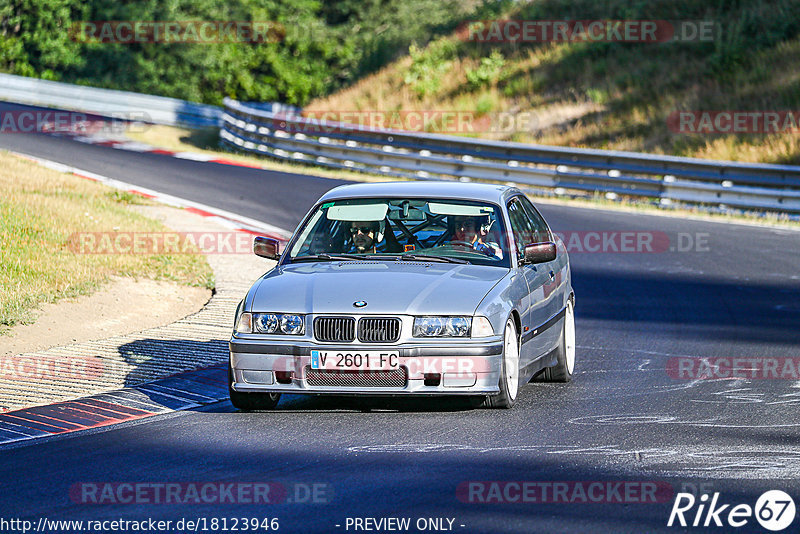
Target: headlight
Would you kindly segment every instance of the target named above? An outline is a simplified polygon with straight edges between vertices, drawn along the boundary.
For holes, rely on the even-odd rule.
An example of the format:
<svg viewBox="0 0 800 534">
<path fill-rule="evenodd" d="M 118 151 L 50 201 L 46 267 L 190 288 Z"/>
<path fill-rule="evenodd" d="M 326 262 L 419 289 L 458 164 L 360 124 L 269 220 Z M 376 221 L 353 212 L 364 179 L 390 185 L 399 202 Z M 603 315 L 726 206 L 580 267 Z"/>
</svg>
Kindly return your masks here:
<svg viewBox="0 0 800 534">
<path fill-rule="evenodd" d="M 253 320 L 254 331 L 258 333 L 273 334 L 302 335 L 304 332 L 304 315 L 288 314 L 262 313 L 253 314 Z"/>
<path fill-rule="evenodd" d="M 413 337 L 468 337 L 470 333 L 472 317 L 434 317 L 416 317 L 414 321 L 413 332 Z"/>
<path fill-rule="evenodd" d="M 298 335 L 303 334 L 304 330 L 304 324 L 303 317 L 299 315 L 282 315 L 280 321 L 281 329 L 284 334 Z"/>
<path fill-rule="evenodd" d="M 255 314 L 254 321 L 255 330 L 260 333 L 279 333 L 280 321 L 277 314 Z"/>
</svg>

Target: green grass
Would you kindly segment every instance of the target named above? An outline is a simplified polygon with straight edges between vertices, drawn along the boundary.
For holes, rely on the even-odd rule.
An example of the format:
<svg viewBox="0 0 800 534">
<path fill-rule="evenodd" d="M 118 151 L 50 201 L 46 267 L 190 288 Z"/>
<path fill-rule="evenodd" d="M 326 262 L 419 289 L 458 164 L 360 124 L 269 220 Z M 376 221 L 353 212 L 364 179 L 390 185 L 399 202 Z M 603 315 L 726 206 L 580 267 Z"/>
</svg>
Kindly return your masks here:
<svg viewBox="0 0 800 534">
<path fill-rule="evenodd" d="M 161 232 L 167 230 L 163 225 L 131 210 L 128 205 L 150 202 L 135 195 L 117 191 L 81 178 L 51 170 L 0 151 L 0 332 L 7 332 L 9 327 L 34 320 L 34 310 L 42 303 L 91 293 L 113 276 L 144 277 L 210 288 L 214 285 L 213 273 L 202 254 L 153 255 L 133 254 L 77 254 L 69 246 L 70 236 L 77 232 Z"/>
</svg>

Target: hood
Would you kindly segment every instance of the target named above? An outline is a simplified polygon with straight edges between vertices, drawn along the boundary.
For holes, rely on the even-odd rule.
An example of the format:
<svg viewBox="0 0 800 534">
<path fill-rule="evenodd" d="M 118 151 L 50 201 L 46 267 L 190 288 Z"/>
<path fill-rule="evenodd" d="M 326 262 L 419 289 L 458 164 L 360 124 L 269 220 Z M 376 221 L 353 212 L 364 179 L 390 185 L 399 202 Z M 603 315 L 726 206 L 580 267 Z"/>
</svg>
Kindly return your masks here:
<svg viewBox="0 0 800 534">
<path fill-rule="evenodd" d="M 290 264 L 271 270 L 257 283 L 248 298 L 248 309 L 255 312 L 277 312 L 339 314 L 359 313 L 363 314 L 420 315 L 471 315 L 488 292 L 510 271 L 506 268 L 489 266 L 428 263 L 373 261 L 356 261 L 352 262 L 321 262 Z M 353 304 L 357 301 L 367 301 L 367 306 L 357 309 Z"/>
</svg>

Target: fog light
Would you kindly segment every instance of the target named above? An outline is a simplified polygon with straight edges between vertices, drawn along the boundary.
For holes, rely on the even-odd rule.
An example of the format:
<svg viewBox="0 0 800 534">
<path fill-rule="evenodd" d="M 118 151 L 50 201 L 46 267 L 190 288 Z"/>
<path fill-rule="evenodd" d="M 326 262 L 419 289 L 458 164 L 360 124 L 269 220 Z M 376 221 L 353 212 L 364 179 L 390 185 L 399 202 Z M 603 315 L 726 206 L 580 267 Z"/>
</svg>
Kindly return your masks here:
<svg viewBox="0 0 800 534">
<path fill-rule="evenodd" d="M 246 370 L 242 370 L 241 372 L 244 381 L 251 384 L 261 384 L 270 385 L 274 383 L 274 376 L 272 371 Z"/>
<path fill-rule="evenodd" d="M 442 383 L 443 387 L 471 387 L 475 385 L 477 380 L 477 375 L 474 373 L 444 373 Z"/>
</svg>

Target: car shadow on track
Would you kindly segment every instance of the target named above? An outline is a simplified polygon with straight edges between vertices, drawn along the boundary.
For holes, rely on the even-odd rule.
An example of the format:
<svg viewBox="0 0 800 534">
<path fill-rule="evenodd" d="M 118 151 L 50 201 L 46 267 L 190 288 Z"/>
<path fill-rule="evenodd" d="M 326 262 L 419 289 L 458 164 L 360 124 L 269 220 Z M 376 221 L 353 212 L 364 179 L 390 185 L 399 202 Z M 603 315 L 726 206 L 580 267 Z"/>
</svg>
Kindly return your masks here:
<svg viewBox="0 0 800 534">
<path fill-rule="evenodd" d="M 205 368 L 225 363 L 228 357 L 228 345 L 226 340 L 212 340 L 203 342 L 191 340 L 169 340 L 146 338 L 121 345 L 118 351 L 124 362 L 134 367 L 127 374 L 124 382 L 126 387 L 131 387 L 186 371 Z"/>
<path fill-rule="evenodd" d="M 453 412 L 474 410 L 479 407 L 480 401 L 472 398 L 452 397 L 421 397 L 407 398 L 372 396 L 300 395 L 284 395 L 276 408 L 277 411 L 308 412 L 337 411 L 370 413 L 375 412 Z"/>
<path fill-rule="evenodd" d="M 133 367 L 128 373 L 124 382 L 126 387 L 136 387 L 192 369 L 191 363 L 196 363 L 195 370 L 213 366 L 224 366 L 228 356 L 227 343 L 221 340 L 203 342 L 184 340 L 141 339 L 121 346 L 119 352 L 125 362 Z M 360 412 L 455 412 L 477 409 L 483 399 L 476 397 L 423 397 L 405 398 L 381 396 L 334 396 L 300 395 L 284 394 L 275 411 L 322 412 L 329 411 Z M 227 399 L 227 386 L 225 373 L 220 371 L 217 384 L 207 384 L 208 377 L 198 383 L 196 389 L 178 390 L 174 391 L 159 389 L 158 393 L 153 393 L 146 388 L 140 391 L 159 404 L 164 404 L 164 393 L 190 399 L 194 393 L 220 400 Z M 229 403 L 222 403 L 218 409 L 222 411 L 230 411 Z"/>
</svg>

